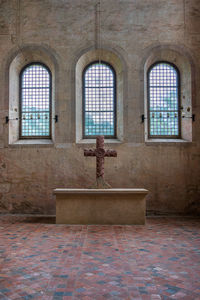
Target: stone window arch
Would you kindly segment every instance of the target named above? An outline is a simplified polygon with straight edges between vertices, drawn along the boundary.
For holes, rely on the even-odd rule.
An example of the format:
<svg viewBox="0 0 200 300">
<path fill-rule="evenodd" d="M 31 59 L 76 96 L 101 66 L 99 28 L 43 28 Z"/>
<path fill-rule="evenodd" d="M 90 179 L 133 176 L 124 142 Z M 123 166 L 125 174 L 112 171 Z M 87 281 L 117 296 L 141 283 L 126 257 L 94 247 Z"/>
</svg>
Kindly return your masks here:
<svg viewBox="0 0 200 300">
<path fill-rule="evenodd" d="M 75 114 L 76 120 L 75 125 L 76 143 L 95 143 L 95 136 L 89 138 L 86 136 L 84 136 L 83 121 L 84 114 L 83 113 L 83 78 L 84 70 L 91 64 L 99 61 L 99 57 L 101 58 L 100 61 L 112 67 L 115 72 L 115 96 L 117 100 L 115 108 L 115 117 L 116 123 L 115 130 L 115 134 L 111 136 L 111 134 L 104 142 L 111 143 L 121 143 L 124 139 L 124 77 L 124 63 L 118 55 L 111 51 L 106 49 L 94 49 L 86 52 L 80 56 L 76 63 L 75 72 Z"/>
<path fill-rule="evenodd" d="M 145 140 L 146 143 L 157 142 L 191 142 L 192 140 L 192 81 L 193 71 L 192 66 L 192 62 L 185 52 L 171 46 L 161 46 L 151 49 L 151 50 L 144 64 L 144 118 Z M 166 62 L 170 65 L 173 66 L 176 70 L 179 77 L 179 111 L 176 113 L 179 114 L 179 135 L 175 136 L 166 136 L 162 135 L 156 137 L 149 134 L 150 126 L 149 122 L 148 97 L 148 76 L 150 68 L 160 62 Z"/>
<path fill-rule="evenodd" d="M 18 145 L 36 145 L 53 144 L 55 140 L 55 123 L 54 119 L 55 113 L 55 86 L 56 76 L 58 69 L 57 61 L 53 55 L 48 49 L 39 46 L 32 45 L 26 46 L 15 53 L 13 53 L 9 63 L 9 89 L 8 116 L 9 120 L 8 127 L 8 139 L 9 145 L 17 146 Z M 21 133 L 21 121 L 23 121 L 23 116 L 21 116 L 21 75 L 27 66 L 31 66 L 32 65 L 38 65 L 43 66 L 48 73 L 50 77 L 50 85 L 49 89 L 50 95 L 49 99 L 50 103 L 50 110 L 47 117 L 48 117 L 49 126 L 50 130 L 48 134 L 39 135 L 39 134 L 35 136 L 31 135 L 23 136 Z M 41 121 L 41 114 L 39 117 Z M 38 119 L 38 113 L 37 116 Z"/>
<path fill-rule="evenodd" d="M 83 71 L 83 138 L 94 138 L 99 135 L 103 135 L 107 138 L 116 138 L 116 73 L 114 69 L 111 65 L 106 62 L 102 61 L 94 61 L 85 67 Z"/>
</svg>

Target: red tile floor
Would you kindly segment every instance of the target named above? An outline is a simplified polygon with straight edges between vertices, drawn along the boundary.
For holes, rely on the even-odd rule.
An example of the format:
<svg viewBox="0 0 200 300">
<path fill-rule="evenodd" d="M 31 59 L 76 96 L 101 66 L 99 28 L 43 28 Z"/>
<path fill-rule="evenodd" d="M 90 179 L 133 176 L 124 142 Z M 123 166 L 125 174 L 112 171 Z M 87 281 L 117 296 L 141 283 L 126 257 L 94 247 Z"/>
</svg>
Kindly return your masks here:
<svg viewBox="0 0 200 300">
<path fill-rule="evenodd" d="M 76 225 L 72 226 L 50 224 L 54 219 L 23 216 L 0 216 L 0 299 L 90 299 L 94 300 L 99 299 L 150 299 L 154 300 L 161 299 L 200 299 L 200 219 L 176 218 L 148 218 L 145 226 L 97 226 L 93 225 L 87 226 Z"/>
</svg>

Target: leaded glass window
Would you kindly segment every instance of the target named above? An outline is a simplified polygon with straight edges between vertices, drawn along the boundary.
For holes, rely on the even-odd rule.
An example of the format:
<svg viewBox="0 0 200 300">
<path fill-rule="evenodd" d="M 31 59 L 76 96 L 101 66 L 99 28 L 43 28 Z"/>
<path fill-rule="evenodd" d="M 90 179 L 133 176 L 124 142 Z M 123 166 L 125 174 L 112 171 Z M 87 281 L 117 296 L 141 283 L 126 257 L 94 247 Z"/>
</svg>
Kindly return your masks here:
<svg viewBox="0 0 200 300">
<path fill-rule="evenodd" d="M 180 137 L 180 97 L 179 92 L 180 88 L 179 84 L 179 72 L 177 68 L 173 65 L 167 62 L 160 62 L 155 64 L 149 69 L 148 76 L 148 108 L 149 130 L 149 136 L 155 138 L 163 137 L 166 138 L 175 138 Z"/>
<path fill-rule="evenodd" d="M 44 65 L 40 63 L 32 63 L 24 68 L 21 73 L 20 80 L 20 111 L 21 115 L 20 120 L 20 138 L 49 138 L 51 134 L 51 78 L 51 74 L 48 68 Z"/>
<path fill-rule="evenodd" d="M 83 120 L 83 136 L 87 138 L 92 138 L 99 135 L 104 135 L 106 138 L 111 137 L 115 137 L 116 133 L 116 112 L 115 114 L 116 106 L 116 77 L 114 69 L 108 64 L 104 62 L 95 62 L 86 67 L 83 74 L 83 113 L 84 111 Z"/>
</svg>

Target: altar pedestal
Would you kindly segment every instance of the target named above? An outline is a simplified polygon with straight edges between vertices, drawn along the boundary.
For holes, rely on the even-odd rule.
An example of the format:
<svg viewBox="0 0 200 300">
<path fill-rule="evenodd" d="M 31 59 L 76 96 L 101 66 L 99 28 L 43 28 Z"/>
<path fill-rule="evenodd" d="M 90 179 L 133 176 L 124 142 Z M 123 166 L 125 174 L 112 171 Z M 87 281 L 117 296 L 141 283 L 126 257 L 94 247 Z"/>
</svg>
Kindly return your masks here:
<svg viewBox="0 0 200 300">
<path fill-rule="evenodd" d="M 107 189 L 75 189 L 59 188 L 54 190 L 54 194 L 56 195 L 56 224 L 61 224 L 125 224 L 130 225 L 134 224 L 141 225 L 145 224 L 146 206 L 146 202 L 145 198 L 148 192 L 146 189 L 113 189 L 115 188 Z"/>
</svg>

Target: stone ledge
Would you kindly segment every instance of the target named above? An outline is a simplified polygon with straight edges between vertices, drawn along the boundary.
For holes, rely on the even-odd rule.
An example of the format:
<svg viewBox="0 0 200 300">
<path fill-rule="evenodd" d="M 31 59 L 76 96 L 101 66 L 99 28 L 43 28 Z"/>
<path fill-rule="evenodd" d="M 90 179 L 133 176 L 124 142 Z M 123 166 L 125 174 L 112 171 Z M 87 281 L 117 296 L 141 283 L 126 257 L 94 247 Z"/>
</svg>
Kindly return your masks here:
<svg viewBox="0 0 200 300">
<path fill-rule="evenodd" d="M 145 141 L 145 143 L 147 146 L 150 145 L 183 145 L 185 144 L 186 145 L 194 143 L 191 141 L 186 140 L 182 139 L 149 139 Z"/>
<path fill-rule="evenodd" d="M 54 189 L 54 194 L 72 194 L 70 193 L 77 194 L 117 194 L 115 193 L 120 194 L 146 194 L 149 192 L 145 189 L 139 188 L 120 188 L 102 189 L 81 189 L 60 188 L 56 188 L 58 189 Z"/>
<path fill-rule="evenodd" d="M 9 147 L 25 147 L 40 146 L 38 147 L 42 146 L 49 147 L 50 145 L 50 147 L 54 146 L 54 144 L 52 140 L 48 139 L 25 139 L 23 140 L 19 140 L 14 143 L 10 144 L 9 143 Z"/>
<path fill-rule="evenodd" d="M 77 141 L 76 140 L 76 144 L 96 144 L 96 139 L 82 139 Z M 107 144 L 116 144 L 114 143 L 118 144 L 122 144 L 124 142 L 120 140 L 116 138 L 117 139 L 104 139 L 104 143 Z"/>
</svg>

